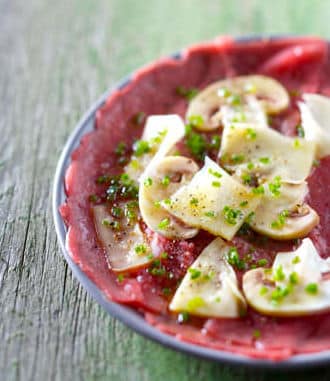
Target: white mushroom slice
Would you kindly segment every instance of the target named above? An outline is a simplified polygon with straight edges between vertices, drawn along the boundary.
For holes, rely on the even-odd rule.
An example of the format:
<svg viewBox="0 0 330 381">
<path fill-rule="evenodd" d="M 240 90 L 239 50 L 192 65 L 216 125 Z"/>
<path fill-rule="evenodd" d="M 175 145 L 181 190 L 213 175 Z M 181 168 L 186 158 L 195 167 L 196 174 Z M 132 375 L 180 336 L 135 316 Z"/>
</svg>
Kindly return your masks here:
<svg viewBox="0 0 330 381">
<path fill-rule="evenodd" d="M 263 185 L 264 193 L 261 201 L 249 223 L 254 230 L 269 237 L 279 240 L 286 240 L 304 237 L 319 223 L 319 216 L 314 210 L 304 203 L 304 199 L 307 193 L 308 189 L 306 182 L 296 184 L 281 182 L 279 178 L 274 178 L 276 179 Z"/>
<path fill-rule="evenodd" d="M 210 243 L 202 252 L 189 269 L 176 292 L 169 306 L 170 310 L 178 312 L 185 311 L 197 316 L 216 317 L 232 318 L 241 316 L 247 307 L 244 298 L 239 290 L 236 275 L 234 270 L 228 263 L 225 256 L 229 248 L 221 238 L 217 238 Z"/>
<path fill-rule="evenodd" d="M 315 150 L 315 143 L 304 139 L 287 137 L 270 128 L 265 128 L 258 125 L 235 124 L 231 126 L 226 126 L 223 132 L 221 146 L 219 154 L 222 162 L 225 167 L 233 172 L 239 171 L 239 173 L 249 171 L 261 177 L 269 178 L 271 177 L 280 176 L 283 181 L 292 182 L 302 182 L 309 174 L 313 163 Z"/>
<path fill-rule="evenodd" d="M 329 122 L 330 118 L 330 98 L 316 94 L 305 94 L 302 96 L 305 103 L 301 102 L 297 103 L 300 109 L 302 124 L 306 140 L 315 141 L 316 143 L 316 157 L 319 159 L 324 157 L 330 155 L 330 126 Z"/>
<path fill-rule="evenodd" d="M 119 218 L 114 218 L 111 214 L 108 207 L 104 205 L 97 205 L 92 208 L 94 220 L 97 236 L 102 246 L 106 252 L 109 265 L 115 271 L 120 271 L 127 270 L 139 267 L 151 261 L 150 256 L 150 249 L 148 244 L 144 237 L 139 225 L 136 221 L 131 221 L 124 213 L 131 209 L 125 203 L 120 203 L 117 207 L 121 212 L 122 216 Z"/>
<path fill-rule="evenodd" d="M 235 180 L 212 160 L 206 157 L 205 164 L 201 170 L 196 173 L 190 182 L 179 189 L 170 198 L 170 202 L 162 202 L 162 206 L 172 214 L 190 226 L 203 229 L 215 235 L 220 236 L 229 240 L 233 237 L 250 213 L 254 211 L 260 202 L 260 198 L 252 193 L 249 188 L 245 187 Z"/>
<path fill-rule="evenodd" d="M 211 118 L 220 111 L 221 106 L 226 105 L 235 106 L 244 104 L 246 96 L 253 95 L 259 100 L 266 113 L 273 114 L 281 111 L 288 107 L 289 103 L 289 95 L 283 86 L 278 82 L 271 78 L 259 75 L 252 75 L 250 76 L 241 76 L 216 82 L 207 87 L 193 98 L 189 105 L 186 115 L 186 120 L 195 115 L 199 115 L 203 117 L 204 123 L 202 126 L 198 127 L 203 130 L 212 130 L 218 128 L 221 123 L 219 116 Z"/>
<path fill-rule="evenodd" d="M 169 238 L 173 238 L 186 239 L 191 238 L 198 233 L 198 229 L 186 225 L 182 222 L 178 220 L 166 210 L 161 207 L 161 202 L 167 203 L 171 195 L 175 193 L 178 189 L 190 181 L 193 176 L 199 169 L 197 165 L 192 159 L 180 156 L 167 156 L 157 161 L 146 169 L 142 176 L 143 180 L 140 185 L 139 192 L 139 205 L 142 218 L 149 228 Z"/>
<path fill-rule="evenodd" d="M 271 269 L 259 268 L 246 272 L 243 277 L 243 290 L 247 301 L 249 305 L 263 314 L 275 316 L 296 316 L 312 314 L 330 309 L 330 281 L 327 275 L 330 270 L 330 264 L 329 259 L 325 260 L 320 257 L 315 247 L 310 239 L 306 238 L 298 249 L 292 252 L 278 253 Z"/>
<path fill-rule="evenodd" d="M 125 166 L 125 172 L 133 179 L 137 181 L 147 167 L 168 154 L 180 140 L 184 137 L 185 131 L 185 127 L 181 118 L 177 115 L 159 115 L 149 116 L 147 119 L 143 134 L 142 133 L 141 141 L 146 142 L 149 148 L 149 151 L 142 155 L 136 156 L 133 155 L 131 161 Z"/>
</svg>

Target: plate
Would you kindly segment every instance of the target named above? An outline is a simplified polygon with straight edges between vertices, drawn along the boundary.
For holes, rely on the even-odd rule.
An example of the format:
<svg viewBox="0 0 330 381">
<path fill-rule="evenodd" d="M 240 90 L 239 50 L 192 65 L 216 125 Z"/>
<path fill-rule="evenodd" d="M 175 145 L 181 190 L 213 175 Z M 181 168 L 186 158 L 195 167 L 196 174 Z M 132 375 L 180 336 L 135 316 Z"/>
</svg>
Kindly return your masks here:
<svg viewBox="0 0 330 381">
<path fill-rule="evenodd" d="M 66 198 L 64 187 L 64 180 L 66 171 L 70 163 L 72 153 L 78 146 L 82 137 L 87 133 L 93 130 L 96 112 L 105 102 L 108 97 L 113 91 L 124 88 L 129 84 L 134 73 L 123 80 L 100 97 L 85 114 L 80 121 L 69 138 L 63 150 L 57 165 L 54 181 L 53 190 L 53 214 L 56 231 L 62 252 L 73 273 L 87 291 L 109 314 L 140 334 L 165 346 L 188 354 L 230 365 L 238 365 L 257 368 L 272 369 L 296 369 L 324 365 L 330 362 L 330 351 L 324 351 L 317 353 L 299 355 L 295 355 L 286 360 L 280 361 L 276 361 L 252 358 L 234 353 L 212 349 L 180 341 L 174 337 L 163 333 L 146 322 L 144 318 L 133 309 L 110 301 L 106 297 L 98 287 L 88 277 L 72 259 L 69 254 L 66 248 L 65 241 L 67 229 L 59 212 L 59 208 L 64 202 Z M 258 41 L 261 37 L 245 37 L 237 40 L 240 41 Z M 181 55 L 178 53 L 171 56 L 172 58 L 180 59 Z"/>
</svg>

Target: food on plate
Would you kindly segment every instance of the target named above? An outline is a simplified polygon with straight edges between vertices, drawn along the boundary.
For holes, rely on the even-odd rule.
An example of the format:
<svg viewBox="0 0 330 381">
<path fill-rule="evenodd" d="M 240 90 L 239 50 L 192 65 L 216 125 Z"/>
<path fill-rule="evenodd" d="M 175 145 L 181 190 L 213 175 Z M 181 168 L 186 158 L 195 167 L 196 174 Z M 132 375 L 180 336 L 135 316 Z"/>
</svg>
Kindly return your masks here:
<svg viewBox="0 0 330 381">
<path fill-rule="evenodd" d="M 74 153 L 66 175 L 67 200 L 60 210 L 68 226 L 67 247 L 73 259 L 110 299 L 137 309 L 149 324 L 184 341 L 254 357 L 282 360 L 299 353 L 316 352 L 330 348 L 330 288 L 329 284 L 330 206 L 330 133 L 326 122 L 330 117 L 330 65 L 327 42 L 314 38 L 295 38 L 238 42 L 225 37 L 213 42 L 186 50 L 179 59 L 162 60 L 138 72 L 126 86 L 114 92 L 96 114 L 96 129 L 85 136 Z M 273 335 L 279 337 L 275 344 Z"/>
<path fill-rule="evenodd" d="M 278 253 L 271 268 L 259 268 L 250 270 L 245 273 L 243 277 L 243 286 L 244 294 L 249 304 L 254 308 L 262 313 L 274 316 L 291 316 L 315 313 L 330 308 L 330 280 L 325 276 L 330 270 L 330 262 L 321 258 L 312 242 L 309 238 L 304 238 L 301 245 L 296 251 Z"/>
<path fill-rule="evenodd" d="M 219 237 L 209 244 L 202 252 L 188 270 L 176 292 L 170 304 L 169 309 L 173 311 L 185 311 L 199 316 L 214 317 L 238 317 L 245 313 L 246 307 L 246 302 L 241 292 L 238 288 L 237 278 L 235 272 L 226 259 L 226 254 L 230 247 Z"/>
</svg>

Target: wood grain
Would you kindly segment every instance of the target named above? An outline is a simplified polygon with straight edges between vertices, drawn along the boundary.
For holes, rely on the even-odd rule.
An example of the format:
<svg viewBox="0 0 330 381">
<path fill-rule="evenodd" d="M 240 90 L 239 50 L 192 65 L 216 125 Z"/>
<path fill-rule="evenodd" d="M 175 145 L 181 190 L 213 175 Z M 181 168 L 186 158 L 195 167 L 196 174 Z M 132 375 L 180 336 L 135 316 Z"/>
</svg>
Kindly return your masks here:
<svg viewBox="0 0 330 381">
<path fill-rule="evenodd" d="M 280 376 L 273 373 L 254 372 L 238 368 L 230 368 L 177 353 L 141 337 L 110 317 L 90 298 L 73 277 L 60 253 L 52 221 L 50 193 L 55 166 L 64 143 L 82 114 L 100 94 L 134 68 L 160 56 L 169 54 L 190 43 L 211 38 L 219 34 L 283 33 L 306 33 L 328 37 L 330 30 L 330 7 L 327 1 L 298 0 L 294 1 L 236 0 L 221 1 L 205 0 L 143 0 L 60 0 L 56 1 L 34 0 L 0 0 L 0 282 L 0 380 L 123 380 L 128 381 L 187 380 L 270 380 L 309 379 L 328 380 L 330 372 L 319 369 Z"/>
</svg>

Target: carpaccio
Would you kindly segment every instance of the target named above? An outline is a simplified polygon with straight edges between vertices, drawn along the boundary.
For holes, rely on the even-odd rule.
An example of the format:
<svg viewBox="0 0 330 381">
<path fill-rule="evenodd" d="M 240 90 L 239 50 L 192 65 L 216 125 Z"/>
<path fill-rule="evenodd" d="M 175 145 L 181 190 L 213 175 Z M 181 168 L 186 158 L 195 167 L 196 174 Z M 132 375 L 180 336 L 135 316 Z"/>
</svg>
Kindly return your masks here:
<svg viewBox="0 0 330 381">
<path fill-rule="evenodd" d="M 330 349 L 330 313 L 298 318 L 276 318 L 264 316 L 250 309 L 245 317 L 237 319 L 213 319 L 192 318 L 189 322 L 178 324 L 177 316 L 168 312 L 169 297 L 162 293 L 164 286 L 171 288 L 184 274 L 188 267 L 212 238 L 209 234 L 203 233 L 188 241 L 172 242 L 147 229 L 147 233 L 153 246 L 170 254 L 164 265 L 173 275 L 172 283 L 153 276 L 143 269 L 125 276 L 124 280 L 119 281 L 116 274 L 109 269 L 103 250 L 98 243 L 90 209 L 89 196 L 104 191 L 94 180 L 103 173 L 117 174 L 124 170 L 118 164 L 114 151 L 119 142 L 125 141 L 129 146 L 141 136 L 142 127 L 132 123 L 132 116 L 142 111 L 147 115 L 175 113 L 184 116 L 188 102 L 177 94 L 176 89 L 180 86 L 200 89 L 217 80 L 238 75 L 259 73 L 276 78 L 287 88 L 291 96 L 291 106 L 288 110 L 274 118 L 272 125 L 286 135 L 294 135 L 300 118 L 296 103 L 301 92 L 315 92 L 330 96 L 330 60 L 328 43 L 317 38 L 289 38 L 236 41 L 227 37 L 221 37 L 212 42 L 194 46 L 183 51 L 179 58 L 162 59 L 136 72 L 124 87 L 112 93 L 96 115 L 95 130 L 83 137 L 78 148 L 73 152 L 71 163 L 66 173 L 65 184 L 67 199 L 59 210 L 68 228 L 67 244 L 71 257 L 110 300 L 137 308 L 148 322 L 164 332 L 191 343 L 259 358 L 282 360 L 299 353 L 309 353 Z M 326 157 L 308 178 L 309 189 L 308 202 L 320 214 L 320 223 L 309 235 L 323 258 L 327 257 L 330 240 L 330 157 Z M 294 248 L 294 243 L 257 240 L 253 242 L 255 259 L 266 258 L 272 261 L 278 251 Z M 236 237 L 234 244 L 244 251 L 251 245 L 248 238 Z"/>
</svg>

